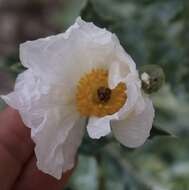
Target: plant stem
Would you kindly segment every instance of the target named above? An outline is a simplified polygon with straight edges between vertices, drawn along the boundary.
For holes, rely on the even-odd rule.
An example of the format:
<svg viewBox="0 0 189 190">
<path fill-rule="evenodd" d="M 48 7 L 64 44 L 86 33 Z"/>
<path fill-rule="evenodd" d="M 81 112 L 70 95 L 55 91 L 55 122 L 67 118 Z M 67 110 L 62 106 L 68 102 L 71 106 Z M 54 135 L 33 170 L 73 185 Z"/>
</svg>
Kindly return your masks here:
<svg viewBox="0 0 189 190">
<path fill-rule="evenodd" d="M 98 167 L 98 190 L 106 190 L 106 179 L 104 175 L 103 174 L 103 170 L 102 167 L 103 169 L 102 163 L 102 159 L 103 161 L 102 156 L 99 152 L 96 156 L 96 159 Z"/>
</svg>

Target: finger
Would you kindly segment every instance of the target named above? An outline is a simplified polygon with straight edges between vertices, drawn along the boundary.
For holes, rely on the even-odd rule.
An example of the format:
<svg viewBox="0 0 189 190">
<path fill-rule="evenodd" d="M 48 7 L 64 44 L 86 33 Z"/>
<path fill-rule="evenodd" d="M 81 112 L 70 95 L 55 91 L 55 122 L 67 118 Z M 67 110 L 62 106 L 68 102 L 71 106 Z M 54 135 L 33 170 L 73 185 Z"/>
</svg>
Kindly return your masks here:
<svg viewBox="0 0 189 190">
<path fill-rule="evenodd" d="M 31 156 L 33 153 L 34 144 L 30 138 L 30 130 L 26 127 L 24 125 L 18 113 L 18 112 L 11 108 L 8 108 L 4 110 L 6 111 L 1 112 L 0 115 L 0 185 L 2 190 L 6 190 L 10 188 L 14 184 L 16 179 L 21 171 L 24 165 Z"/>
<path fill-rule="evenodd" d="M 38 170 L 37 166 L 36 165 L 36 158 L 34 155 L 33 157 L 29 163 L 26 167 L 23 173 L 17 182 L 14 187 L 15 187 L 14 190 L 34 190 L 38 189 L 53 190 L 59 190 L 63 188 L 67 182 L 73 171 L 74 170 L 69 170 L 68 172 L 64 173 L 62 179 L 60 180 L 58 180 L 53 177 Z"/>
</svg>

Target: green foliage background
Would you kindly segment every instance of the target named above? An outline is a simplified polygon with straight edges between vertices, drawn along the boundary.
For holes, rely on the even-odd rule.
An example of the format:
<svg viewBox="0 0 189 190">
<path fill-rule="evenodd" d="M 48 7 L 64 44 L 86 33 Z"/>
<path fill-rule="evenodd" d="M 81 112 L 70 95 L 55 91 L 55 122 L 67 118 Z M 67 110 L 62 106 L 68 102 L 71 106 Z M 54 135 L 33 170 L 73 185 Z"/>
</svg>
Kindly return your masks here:
<svg viewBox="0 0 189 190">
<path fill-rule="evenodd" d="M 110 137 L 97 142 L 92 141 L 86 136 L 80 149 L 79 163 L 77 169 L 68 186 L 67 190 L 127 190 L 185 190 L 189 189 L 189 151 L 188 147 L 189 143 L 189 72 L 189 37 L 188 33 L 189 25 L 189 0 L 91 0 L 87 2 L 86 0 L 71 0 L 63 2 L 54 13 L 51 19 L 54 25 L 58 26 L 58 31 L 64 30 L 73 23 L 76 17 L 80 14 L 86 21 L 91 21 L 101 27 L 105 27 L 117 35 L 121 43 L 126 50 L 134 59 L 139 69 L 143 64 L 158 64 L 163 68 L 166 74 L 166 83 L 158 93 L 151 95 L 156 109 L 156 118 L 154 124 L 159 127 L 172 133 L 173 137 L 156 137 L 150 140 L 143 146 L 135 150 L 131 150 L 121 146 Z M 19 63 L 18 52 L 15 48 L 15 52 L 5 55 L 0 56 L 0 76 L 3 75 L 0 79 L 0 92 L 5 93 L 12 88 L 14 79 L 23 69 Z M 3 101 L 0 107 L 4 107 Z"/>
</svg>

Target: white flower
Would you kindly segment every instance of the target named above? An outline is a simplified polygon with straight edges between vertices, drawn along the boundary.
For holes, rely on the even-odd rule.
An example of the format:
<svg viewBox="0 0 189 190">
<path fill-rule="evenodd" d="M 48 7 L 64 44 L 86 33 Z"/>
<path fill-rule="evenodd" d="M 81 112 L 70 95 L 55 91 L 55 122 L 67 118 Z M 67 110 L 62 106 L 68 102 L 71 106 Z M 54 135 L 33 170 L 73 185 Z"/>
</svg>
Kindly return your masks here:
<svg viewBox="0 0 189 190">
<path fill-rule="evenodd" d="M 86 118 L 89 118 L 87 129 L 89 136 L 97 139 L 112 132 L 115 137 L 119 142 L 128 147 L 137 147 L 143 144 L 148 137 L 152 124 L 154 116 L 154 111 L 152 103 L 148 97 L 142 94 L 141 85 L 135 63 L 129 55 L 124 51 L 115 35 L 104 29 L 99 28 L 92 23 L 88 23 L 78 18 L 75 23 L 64 33 L 39 40 L 26 42 L 20 46 L 20 55 L 21 63 L 28 69 L 17 77 L 14 91 L 6 96 L 1 96 L 9 105 L 18 110 L 26 126 L 31 128 L 31 136 L 36 145 L 35 150 L 38 168 L 44 172 L 49 174 L 59 179 L 63 172 L 73 167 L 76 152 L 82 140 L 85 128 Z"/>
</svg>

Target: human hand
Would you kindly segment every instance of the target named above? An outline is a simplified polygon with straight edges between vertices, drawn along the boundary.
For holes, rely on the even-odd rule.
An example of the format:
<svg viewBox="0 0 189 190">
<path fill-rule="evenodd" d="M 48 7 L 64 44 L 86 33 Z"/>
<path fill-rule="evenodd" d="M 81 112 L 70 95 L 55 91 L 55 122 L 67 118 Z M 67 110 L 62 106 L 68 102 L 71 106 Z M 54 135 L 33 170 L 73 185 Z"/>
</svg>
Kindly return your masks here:
<svg viewBox="0 0 189 190">
<path fill-rule="evenodd" d="M 34 154 L 34 144 L 30 137 L 30 128 L 25 127 L 17 111 L 11 108 L 7 108 L 2 112 L 0 114 L 0 190 L 37 190 L 41 189 L 48 190 L 57 190 L 61 189 L 65 185 L 73 171 L 73 170 L 66 172 L 63 176 L 61 180 L 57 180 L 54 178 L 38 170 L 36 164 L 36 158 Z"/>
</svg>

